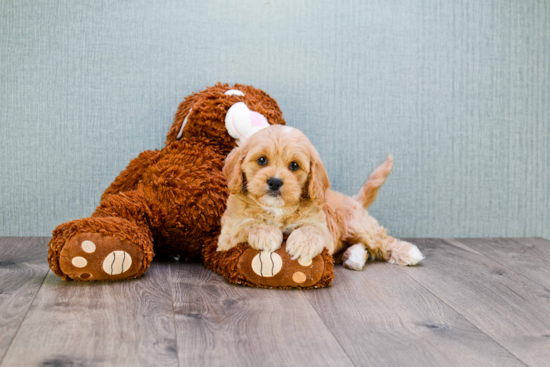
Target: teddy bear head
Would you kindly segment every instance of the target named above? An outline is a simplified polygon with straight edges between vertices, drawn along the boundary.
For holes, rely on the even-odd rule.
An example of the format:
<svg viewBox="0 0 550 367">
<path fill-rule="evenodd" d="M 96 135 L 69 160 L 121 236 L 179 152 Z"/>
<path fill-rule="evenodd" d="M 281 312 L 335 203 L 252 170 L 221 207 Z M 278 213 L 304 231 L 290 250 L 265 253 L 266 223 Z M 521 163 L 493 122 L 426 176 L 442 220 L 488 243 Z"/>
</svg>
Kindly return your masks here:
<svg viewBox="0 0 550 367">
<path fill-rule="evenodd" d="M 254 87 L 237 84 L 230 86 L 226 84 L 219 83 L 200 92 L 191 94 L 180 104 L 171 128 L 167 135 L 166 145 L 170 144 L 183 138 L 198 138 L 211 145 L 215 145 L 227 154 L 236 146 L 242 143 L 257 131 L 270 125 L 280 124 L 285 125 L 282 113 L 276 101 L 263 91 Z"/>
</svg>

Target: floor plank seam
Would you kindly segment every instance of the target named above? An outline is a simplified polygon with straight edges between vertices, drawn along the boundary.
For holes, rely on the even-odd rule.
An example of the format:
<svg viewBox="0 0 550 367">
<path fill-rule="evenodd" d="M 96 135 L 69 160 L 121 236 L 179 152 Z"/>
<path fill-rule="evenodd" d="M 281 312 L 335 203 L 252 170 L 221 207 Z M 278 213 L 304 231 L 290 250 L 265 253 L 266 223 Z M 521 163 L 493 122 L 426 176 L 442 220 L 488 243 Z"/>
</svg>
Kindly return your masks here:
<svg viewBox="0 0 550 367">
<path fill-rule="evenodd" d="M 423 288 L 429 293 L 438 299 L 444 304 L 446 305 L 455 312 L 466 321 L 469 323 L 483 334 L 487 336 L 489 339 L 494 341 L 498 345 L 509 353 L 521 363 L 528 367 L 530 366 L 507 348 L 493 338 L 478 327 L 478 326 L 457 310 L 426 287 L 408 274 L 406 276 L 411 279 Z M 392 268 L 396 265 L 390 265 L 386 264 L 386 266 L 390 267 L 395 274 L 397 272 Z"/>
<path fill-rule="evenodd" d="M 169 268 L 170 274 L 170 286 L 172 303 L 173 319 L 174 334 L 176 343 L 176 351 L 177 363 L 178 367 L 180 367 L 179 348 L 179 342 L 177 334 L 176 325 L 176 318 L 175 307 L 174 302 L 175 304 L 174 294 L 175 294 L 173 286 L 174 286 L 174 280 L 172 274 L 172 268 L 173 264 L 170 264 Z"/>
<path fill-rule="evenodd" d="M 522 274 L 511 268 L 505 264 L 502 263 L 496 259 L 490 257 L 485 253 L 479 250 L 475 250 L 479 253 L 494 262 L 504 267 L 515 274 L 531 282 L 540 286 L 545 289 L 549 289 L 545 285 L 541 284 L 534 280 Z M 459 240 L 455 240 L 465 246 L 471 248 L 471 247 L 464 243 Z M 450 245 L 454 245 L 452 243 L 448 242 Z"/>
<path fill-rule="evenodd" d="M 24 316 L 19 324 L 17 329 L 6 350 L 0 361 L 0 366 L 2 366 L 5 358 L 8 353 L 21 328 L 21 327 L 27 316 L 29 311 L 33 304 L 45 281 L 48 274 L 49 274 L 50 270 L 48 269 L 45 274 L 40 285 L 34 295 L 24 315 Z"/>
<path fill-rule="evenodd" d="M 306 300 L 310 305 L 317 315 L 319 319 L 333 337 L 334 339 L 338 344 L 353 366 L 358 367 L 353 360 L 349 355 L 338 339 L 334 334 L 330 328 L 324 321 L 313 304 L 312 304 L 308 298 L 304 296 Z M 319 289 L 316 291 L 323 291 L 323 289 Z"/>
</svg>

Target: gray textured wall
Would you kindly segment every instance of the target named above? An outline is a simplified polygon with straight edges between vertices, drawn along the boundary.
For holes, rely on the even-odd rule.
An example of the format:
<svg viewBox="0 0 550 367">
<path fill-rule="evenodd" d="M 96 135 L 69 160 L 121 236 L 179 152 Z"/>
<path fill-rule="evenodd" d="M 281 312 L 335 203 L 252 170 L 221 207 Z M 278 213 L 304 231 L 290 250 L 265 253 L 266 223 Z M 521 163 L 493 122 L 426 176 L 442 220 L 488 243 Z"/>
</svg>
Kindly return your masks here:
<svg viewBox="0 0 550 367">
<path fill-rule="evenodd" d="M 397 236 L 550 236 L 550 2 L 542 0 L 463 0 L 251 1 L 75 1 L 0 1 L 0 188 L 0 235 L 46 235 L 61 222 L 91 214 L 103 191 L 125 165 L 142 150 L 161 147 L 177 106 L 183 97 L 217 81 L 248 83 L 264 89 L 279 101 L 288 123 L 305 131 L 320 151 L 336 189 L 354 195 L 371 170 L 391 152 L 395 159 L 395 170 L 370 211 Z"/>
</svg>

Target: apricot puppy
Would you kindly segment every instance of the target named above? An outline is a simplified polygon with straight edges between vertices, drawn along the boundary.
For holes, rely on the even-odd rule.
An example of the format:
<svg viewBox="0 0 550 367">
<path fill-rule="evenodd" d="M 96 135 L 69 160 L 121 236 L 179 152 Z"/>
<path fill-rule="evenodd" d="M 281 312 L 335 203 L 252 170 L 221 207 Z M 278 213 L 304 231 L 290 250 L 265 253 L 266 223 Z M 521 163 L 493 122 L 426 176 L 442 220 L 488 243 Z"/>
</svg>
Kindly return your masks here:
<svg viewBox="0 0 550 367">
<path fill-rule="evenodd" d="M 222 230 L 218 242 L 218 251 L 225 251 L 243 242 L 248 242 L 249 246 L 260 251 L 274 251 L 280 248 L 284 234 L 288 235 L 286 249 L 293 260 L 309 261 L 327 248 L 332 255 L 347 249 L 343 256 L 345 266 L 359 271 L 365 264 L 368 250 L 372 257 L 403 265 L 414 265 L 424 258 L 415 245 L 390 237 L 374 218 L 370 217 L 365 209 L 374 201 L 377 192 L 391 171 L 393 163 L 390 158 L 374 172 L 355 199 L 330 190 L 330 183 L 325 169 L 316 150 L 304 134 L 294 128 L 283 126 L 269 126 L 252 135 L 247 141 L 232 151 L 226 159 L 223 171 L 227 179 L 230 192 L 226 210 L 221 220 Z"/>
</svg>

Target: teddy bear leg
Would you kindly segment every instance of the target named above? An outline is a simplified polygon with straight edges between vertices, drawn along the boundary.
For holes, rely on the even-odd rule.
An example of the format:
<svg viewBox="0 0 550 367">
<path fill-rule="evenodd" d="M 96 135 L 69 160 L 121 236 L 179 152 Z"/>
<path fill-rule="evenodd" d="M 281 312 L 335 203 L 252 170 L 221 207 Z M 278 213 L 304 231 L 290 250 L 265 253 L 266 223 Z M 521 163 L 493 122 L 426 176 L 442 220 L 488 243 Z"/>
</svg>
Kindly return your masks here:
<svg viewBox="0 0 550 367">
<path fill-rule="evenodd" d="M 55 274 L 66 280 L 89 281 L 98 281 L 136 278 L 142 275 L 147 269 L 154 255 L 150 230 L 133 222 L 121 218 L 111 217 L 93 217 L 76 220 L 59 225 L 53 232 L 53 236 L 49 244 L 48 260 L 51 268 Z"/>
<path fill-rule="evenodd" d="M 85 281 L 128 279 L 140 277 L 147 269 L 154 255 L 153 248 L 153 238 L 149 223 L 156 222 L 153 213 L 157 213 L 153 208 L 154 196 L 147 196 L 143 191 L 133 191 L 109 195 L 104 199 L 91 217 L 72 221 L 58 226 L 54 231 L 49 247 L 49 261 L 51 269 L 65 280 L 71 279 Z"/>
</svg>

